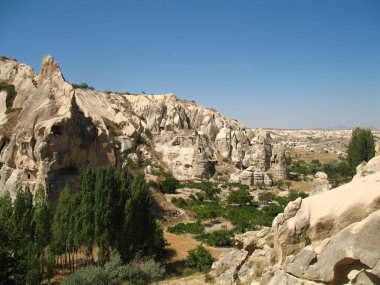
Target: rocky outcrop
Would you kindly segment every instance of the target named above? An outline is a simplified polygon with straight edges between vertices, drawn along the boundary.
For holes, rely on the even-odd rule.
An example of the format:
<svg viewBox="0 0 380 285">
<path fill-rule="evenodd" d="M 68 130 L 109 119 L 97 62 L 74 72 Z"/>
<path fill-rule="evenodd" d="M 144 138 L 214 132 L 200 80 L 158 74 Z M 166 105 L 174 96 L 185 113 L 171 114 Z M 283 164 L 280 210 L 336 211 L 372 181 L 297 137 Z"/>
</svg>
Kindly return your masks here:
<svg viewBox="0 0 380 285">
<path fill-rule="evenodd" d="M 247 169 L 236 172 L 230 178 L 232 181 L 237 182 L 251 186 L 260 184 L 270 186 L 272 185 L 272 180 L 270 176 L 274 177 L 276 180 L 287 179 L 287 173 L 285 155 L 285 149 L 278 145 L 272 147 L 270 134 L 266 131 L 261 131 L 257 136 L 252 139 L 252 147 L 246 154 L 243 160 L 243 165 L 251 165 Z"/>
<path fill-rule="evenodd" d="M 5 81 L 14 85 L 17 93 L 11 108 L 22 108 L 14 127 L 14 131 L 2 147 L 0 157 L 2 163 L 1 174 L 0 190 L 9 190 L 13 197 L 18 186 L 27 184 L 33 189 L 36 184 L 43 184 L 51 197 L 56 196 L 65 184 L 79 185 L 80 179 L 79 175 L 87 165 L 98 165 L 108 163 L 115 163 L 115 155 L 112 145 L 96 127 L 91 118 L 85 116 L 78 106 L 74 88 L 65 81 L 57 64 L 50 56 L 43 58 L 40 75 L 35 75 L 30 68 L 11 60 L 4 60 L 0 67 L 0 81 Z"/>
<path fill-rule="evenodd" d="M 380 155 L 376 156 L 369 161 L 367 162 L 363 161 L 356 169 L 356 174 L 353 179 L 354 180 L 360 179 L 362 177 L 375 173 L 380 171 Z"/>
<path fill-rule="evenodd" d="M 288 204 L 283 213 L 276 217 L 270 230 L 266 229 L 261 232 L 250 232 L 245 234 L 244 242 L 239 242 L 234 252 L 239 252 L 238 256 L 245 256 L 238 266 L 232 265 L 233 271 L 228 265 L 228 260 L 223 257 L 214 264 L 213 268 L 219 284 L 380 284 L 379 262 L 380 258 L 380 226 L 380 171 L 354 180 L 346 185 L 303 199 L 299 198 Z M 318 174 L 318 179 L 327 178 L 322 174 Z M 230 268 L 224 271 L 218 268 Z M 374 163 L 375 158 L 368 163 Z M 235 258 L 232 253 L 231 259 Z"/>
<path fill-rule="evenodd" d="M 322 172 L 318 172 L 315 174 L 315 178 L 312 182 L 313 186 L 311 192 L 310 191 L 310 196 L 319 194 L 327 191 L 331 189 L 332 187 L 328 180 L 328 176 L 326 173 Z"/>
<path fill-rule="evenodd" d="M 281 160 L 273 157 L 270 136 L 265 132 L 258 133 L 245 127 L 235 120 L 230 120 L 215 110 L 204 108 L 191 101 L 179 100 L 173 94 L 159 95 L 152 95 L 106 92 L 76 88 L 65 80 L 58 65 L 50 55 L 43 59 L 40 74 L 35 74 L 32 68 L 13 59 L 0 57 L 0 81 L 15 86 L 11 101 L 6 91 L 0 91 L 0 194 L 7 190 L 14 194 L 21 185 L 29 185 L 33 190 L 38 183 L 44 185 L 49 192 L 50 197 L 57 196 L 66 184 L 77 189 L 85 167 L 112 164 L 122 168 L 140 157 L 166 167 L 179 179 L 206 179 L 212 177 L 217 169 L 222 169 L 224 176 L 253 168 L 252 173 L 248 173 L 247 184 L 264 183 L 270 184 L 271 180 L 267 173 L 274 167 L 273 173 L 279 173 L 278 164 Z"/>
</svg>

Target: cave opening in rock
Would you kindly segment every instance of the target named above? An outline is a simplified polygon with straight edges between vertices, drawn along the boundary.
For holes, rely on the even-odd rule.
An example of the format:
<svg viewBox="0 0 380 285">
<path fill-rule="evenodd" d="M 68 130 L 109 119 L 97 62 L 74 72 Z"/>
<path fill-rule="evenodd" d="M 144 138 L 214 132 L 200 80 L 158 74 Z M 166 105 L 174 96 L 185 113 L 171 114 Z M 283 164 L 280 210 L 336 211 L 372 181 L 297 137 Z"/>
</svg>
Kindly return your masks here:
<svg viewBox="0 0 380 285">
<path fill-rule="evenodd" d="M 62 135 L 63 131 L 63 130 L 62 126 L 57 125 L 53 125 L 51 129 L 52 133 L 55 135 Z"/>
</svg>

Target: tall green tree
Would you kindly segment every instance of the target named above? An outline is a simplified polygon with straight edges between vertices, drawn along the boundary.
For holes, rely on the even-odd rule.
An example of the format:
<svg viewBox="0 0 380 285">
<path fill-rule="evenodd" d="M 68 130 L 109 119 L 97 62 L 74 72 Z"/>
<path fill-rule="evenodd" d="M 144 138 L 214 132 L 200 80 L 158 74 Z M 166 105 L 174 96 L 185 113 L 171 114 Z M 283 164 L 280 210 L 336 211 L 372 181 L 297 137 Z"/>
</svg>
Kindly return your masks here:
<svg viewBox="0 0 380 285">
<path fill-rule="evenodd" d="M 98 170 L 95 188 L 95 205 L 94 210 L 95 232 L 95 236 L 96 242 L 99 247 L 99 263 L 103 264 L 110 259 L 110 247 L 116 244 L 117 229 L 115 225 L 117 224 L 119 219 L 117 206 L 120 200 L 119 183 L 118 177 L 113 166 L 105 166 L 107 167 L 102 167 Z"/>
<path fill-rule="evenodd" d="M 12 238 L 11 234 L 13 230 L 12 218 L 12 203 L 11 198 L 9 192 L 6 192 L 0 199 L 0 285 L 7 284 L 11 284 L 11 279 L 12 271 L 11 273 L 13 259 L 12 248 Z"/>
<path fill-rule="evenodd" d="M 355 169 L 357 165 L 364 161 L 369 161 L 375 154 L 375 147 L 374 138 L 372 133 L 370 129 L 357 128 L 353 130 L 350 142 L 348 148 L 347 156 L 347 160 L 351 167 Z"/>
<path fill-rule="evenodd" d="M 80 210 L 79 216 L 80 232 L 80 241 L 86 248 L 86 253 L 88 260 L 92 255 L 92 249 L 94 242 L 95 225 L 94 216 L 95 187 L 96 181 L 96 174 L 92 168 L 87 168 L 85 172 L 82 181 L 81 193 Z"/>
<path fill-rule="evenodd" d="M 71 227 L 71 220 L 72 210 L 71 205 L 72 201 L 71 197 L 73 194 L 70 188 L 66 186 L 60 195 L 58 202 L 57 208 L 54 217 L 52 231 L 53 229 L 54 247 L 57 254 L 64 254 L 64 266 L 66 266 L 68 262 L 68 257 L 70 250 L 69 237 L 70 233 L 73 229 Z"/>
<path fill-rule="evenodd" d="M 33 203 L 33 197 L 28 186 L 24 189 L 20 189 L 18 190 L 14 204 L 12 218 L 12 226 L 13 230 L 12 237 L 14 257 L 16 262 L 14 266 L 15 271 L 14 274 L 14 279 L 16 284 L 25 284 L 27 275 L 30 270 L 35 270 L 31 266 L 35 266 L 37 255 L 35 250 L 34 237 L 34 223 L 33 216 L 34 212 Z"/>
<path fill-rule="evenodd" d="M 45 251 L 46 247 L 50 244 L 52 236 L 51 225 L 52 227 L 52 214 L 51 209 L 44 189 L 41 184 L 36 191 L 34 202 L 34 214 L 33 219 L 35 227 L 35 237 L 34 235 L 35 247 L 36 252 L 39 262 L 39 273 L 35 276 L 42 276 L 44 270 L 45 260 Z"/>
<path fill-rule="evenodd" d="M 124 237 L 125 237 L 124 241 L 121 245 L 120 251 L 123 259 L 126 261 L 133 259 L 135 255 L 139 253 L 145 255 L 156 256 L 162 249 L 164 242 L 162 235 L 162 231 L 156 223 L 152 214 L 152 198 L 149 189 L 149 187 L 144 178 L 144 174 L 140 172 L 136 174 L 133 180 L 131 195 L 130 199 L 126 202 L 125 209 Z"/>
</svg>

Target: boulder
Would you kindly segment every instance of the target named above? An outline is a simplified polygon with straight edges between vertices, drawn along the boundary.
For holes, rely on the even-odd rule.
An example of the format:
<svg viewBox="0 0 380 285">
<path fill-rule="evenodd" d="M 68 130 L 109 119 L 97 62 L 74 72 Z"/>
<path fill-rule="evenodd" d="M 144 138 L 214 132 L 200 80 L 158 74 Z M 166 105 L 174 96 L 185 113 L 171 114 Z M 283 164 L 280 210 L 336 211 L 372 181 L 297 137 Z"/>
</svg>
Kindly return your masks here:
<svg viewBox="0 0 380 285">
<path fill-rule="evenodd" d="M 328 176 L 326 173 L 322 172 L 318 172 L 315 174 L 315 178 L 312 183 L 314 184 L 310 193 L 310 196 L 319 194 L 327 191 L 331 189 L 332 187 L 329 182 L 328 180 Z"/>
<path fill-rule="evenodd" d="M 233 282 L 228 284 L 323 284 L 380 284 L 380 194 L 380 171 L 355 180 L 336 189 L 303 199 L 299 198 L 288 204 L 283 213 L 279 214 L 275 219 L 270 230 L 262 231 L 260 235 L 256 232 L 250 232 L 237 237 L 236 247 L 230 254 L 248 253 L 239 269 L 235 268 Z M 327 179 L 325 174 L 319 173 L 315 179 Z M 223 266 L 228 267 L 226 259 Z M 216 273 L 217 283 L 220 277 Z"/>
<path fill-rule="evenodd" d="M 356 180 L 366 176 L 380 171 L 380 156 L 378 155 L 377 155 L 367 162 L 362 162 L 356 169 L 356 174 L 353 178 L 353 180 Z"/>
</svg>

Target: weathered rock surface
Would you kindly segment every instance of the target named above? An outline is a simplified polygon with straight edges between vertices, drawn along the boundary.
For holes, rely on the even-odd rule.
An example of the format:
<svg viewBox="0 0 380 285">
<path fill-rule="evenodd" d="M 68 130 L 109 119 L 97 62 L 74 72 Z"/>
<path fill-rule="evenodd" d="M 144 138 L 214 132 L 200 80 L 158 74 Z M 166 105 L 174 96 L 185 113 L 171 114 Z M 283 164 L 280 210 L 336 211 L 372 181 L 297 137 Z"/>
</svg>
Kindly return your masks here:
<svg viewBox="0 0 380 285">
<path fill-rule="evenodd" d="M 243 262 L 238 267 L 234 264 L 234 270 L 228 271 L 230 275 L 222 274 L 216 269 L 223 263 L 224 268 L 228 268 L 228 261 L 223 257 L 213 265 L 218 284 L 380 284 L 380 171 L 354 180 L 346 185 L 303 199 L 299 198 L 288 204 L 283 213 L 278 215 L 275 219 L 271 229 L 265 229 L 261 232 L 247 232 L 243 237 L 237 237 L 237 246 L 234 252 L 239 252 L 239 256 L 248 253 Z M 326 175 L 319 173 L 316 179 L 327 179 Z M 375 157 L 368 163 L 372 165 L 379 157 Z M 229 258 L 234 259 L 233 253 Z"/>
<path fill-rule="evenodd" d="M 328 180 L 328 176 L 326 173 L 322 172 L 318 172 L 315 174 L 315 178 L 312 183 L 314 184 L 310 193 L 310 196 L 319 194 L 327 191 L 331 189 L 332 187 Z"/>
<path fill-rule="evenodd" d="M 216 168 L 229 171 L 224 176 L 236 173 L 238 178 L 242 169 L 254 169 L 242 178 L 246 184 L 271 183 L 268 173 L 273 169 L 273 175 L 283 176 L 281 152 L 272 151 L 271 139 L 267 132 L 256 133 L 234 120 L 230 120 L 215 110 L 204 108 L 191 101 L 179 100 L 173 94 L 161 95 L 132 95 L 127 93 L 100 92 L 95 90 L 75 88 L 65 80 L 58 65 L 50 55 L 43 59 L 40 74 L 35 74 L 32 68 L 15 60 L 3 57 L 0 58 L 0 81 L 14 85 L 16 93 L 11 106 L 6 106 L 6 92 L 0 92 L 0 194 L 6 190 L 10 191 L 13 197 L 20 185 L 29 185 L 33 190 L 37 184 L 43 184 L 51 197 L 57 197 L 63 187 L 67 184 L 74 189 L 78 187 L 82 173 L 86 167 L 110 164 L 122 167 L 142 156 L 166 167 L 179 179 L 198 179 L 209 178 L 216 174 Z M 8 107 L 18 112 L 6 112 Z M 149 145 L 144 143 L 149 136 Z"/>
<path fill-rule="evenodd" d="M 353 179 L 354 180 L 360 179 L 362 177 L 375 173 L 380 171 L 380 155 L 376 156 L 369 161 L 367 162 L 362 162 L 356 169 L 356 174 Z"/>
</svg>

